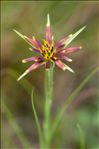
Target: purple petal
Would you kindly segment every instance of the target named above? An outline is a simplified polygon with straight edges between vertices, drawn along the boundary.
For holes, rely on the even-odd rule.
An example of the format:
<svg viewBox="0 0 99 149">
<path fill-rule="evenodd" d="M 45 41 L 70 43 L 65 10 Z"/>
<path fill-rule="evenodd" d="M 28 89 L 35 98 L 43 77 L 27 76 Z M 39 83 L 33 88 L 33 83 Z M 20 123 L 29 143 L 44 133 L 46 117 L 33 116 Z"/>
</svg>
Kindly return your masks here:
<svg viewBox="0 0 99 149">
<path fill-rule="evenodd" d="M 66 48 L 62 50 L 61 50 L 57 52 L 66 53 L 72 53 L 78 51 L 83 47 L 80 46 L 78 47 L 74 47 Z"/>
<path fill-rule="evenodd" d="M 59 59 L 63 59 L 69 62 L 73 62 L 71 61 L 73 60 L 61 53 L 59 54 L 57 54 L 57 58 Z"/>
<path fill-rule="evenodd" d="M 65 65 L 62 61 L 58 60 L 55 61 L 55 62 L 57 66 L 64 70 L 65 70 Z"/>
<path fill-rule="evenodd" d="M 57 43 L 56 42 L 55 48 L 57 49 L 65 47 L 64 46 L 64 44 L 68 38 L 69 37 L 65 37 L 62 39 Z"/>
<path fill-rule="evenodd" d="M 45 63 L 43 62 L 37 62 L 35 63 L 26 70 L 26 71 L 30 72 L 35 69 L 39 67 Z"/>
<path fill-rule="evenodd" d="M 37 62 L 35 63 L 26 70 L 18 79 L 18 81 L 28 74 L 28 73 L 37 68 L 44 64 L 44 62 Z"/>
<path fill-rule="evenodd" d="M 71 61 L 73 60 L 68 57 L 64 55 L 62 58 L 67 61 L 69 62 L 73 62 Z"/>
<path fill-rule="evenodd" d="M 35 52 L 40 53 L 40 50 L 39 50 L 35 48 L 29 48 L 29 50 Z"/>
<path fill-rule="evenodd" d="M 69 62 L 73 62 L 71 61 L 73 60 L 68 57 L 63 53 L 58 53 L 58 52 L 54 55 L 58 58 L 56 59 L 63 59 Z"/>
<path fill-rule="evenodd" d="M 55 62 L 57 66 L 61 68 L 61 69 L 65 71 L 66 69 L 73 73 L 75 72 L 68 66 L 61 61 L 60 60 L 56 60 Z"/>
<path fill-rule="evenodd" d="M 32 61 L 39 62 L 43 60 L 43 57 L 39 56 L 36 56 L 28 58 L 22 60 L 23 63 L 30 62 Z"/>
<path fill-rule="evenodd" d="M 46 31 L 46 39 L 49 43 L 50 45 L 52 41 L 52 36 L 50 24 L 50 18 L 48 13 L 47 18 Z"/>
<path fill-rule="evenodd" d="M 29 37 L 26 38 L 28 42 L 32 44 L 34 47 L 38 49 L 41 48 L 41 43 L 34 38 L 33 39 L 31 38 L 27 38 Z"/>
</svg>

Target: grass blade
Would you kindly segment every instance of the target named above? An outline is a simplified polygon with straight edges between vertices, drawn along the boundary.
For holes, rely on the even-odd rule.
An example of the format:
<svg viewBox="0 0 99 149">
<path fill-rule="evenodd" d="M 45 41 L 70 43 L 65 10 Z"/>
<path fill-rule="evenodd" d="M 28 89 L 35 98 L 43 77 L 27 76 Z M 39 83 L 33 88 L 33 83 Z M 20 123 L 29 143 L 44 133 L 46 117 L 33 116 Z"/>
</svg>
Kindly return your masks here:
<svg viewBox="0 0 99 149">
<path fill-rule="evenodd" d="M 24 135 L 22 130 L 20 126 L 19 128 L 19 124 L 18 126 L 14 116 L 6 104 L 5 104 L 3 100 L 2 101 L 2 107 L 4 108 L 1 108 L 5 110 L 4 111 L 9 122 L 11 126 L 14 130 L 23 147 L 25 148 L 23 149 L 28 149 L 26 148 L 31 149 L 31 146 L 27 139 Z"/>
<path fill-rule="evenodd" d="M 34 90 L 32 90 L 31 96 L 32 108 L 34 115 L 37 127 L 38 131 L 39 139 L 41 148 L 43 145 L 43 137 L 42 132 L 39 121 L 35 108 L 34 104 L 33 97 Z"/>
<path fill-rule="evenodd" d="M 52 137 L 53 135 L 54 134 L 56 130 L 59 125 L 64 113 L 65 113 L 65 111 L 69 106 L 73 100 L 78 94 L 81 90 L 87 83 L 95 74 L 95 73 L 99 71 L 99 67 L 98 67 L 92 71 L 81 83 L 73 92 L 66 100 L 62 108 L 59 109 L 61 109 L 58 113 L 56 117 L 52 126 Z"/>
<path fill-rule="evenodd" d="M 83 131 L 80 125 L 78 124 L 77 123 L 77 127 L 79 131 L 80 141 L 80 149 L 85 149 L 85 140 Z"/>
</svg>

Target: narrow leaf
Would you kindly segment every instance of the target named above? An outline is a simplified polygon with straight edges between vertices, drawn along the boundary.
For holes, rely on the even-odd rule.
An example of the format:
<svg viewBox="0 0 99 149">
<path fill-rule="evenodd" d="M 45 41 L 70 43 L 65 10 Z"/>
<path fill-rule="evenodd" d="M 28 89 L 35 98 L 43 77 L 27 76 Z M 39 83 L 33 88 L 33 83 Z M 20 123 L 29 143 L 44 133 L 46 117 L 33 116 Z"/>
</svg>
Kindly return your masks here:
<svg viewBox="0 0 99 149">
<path fill-rule="evenodd" d="M 99 67 L 98 67 L 90 73 L 81 83 L 71 94 L 66 100 L 63 106 L 62 105 L 62 109 L 61 107 L 60 110 L 57 115 L 52 126 L 52 136 L 54 134 L 61 121 L 66 109 L 68 108 L 71 103 L 81 90 L 88 82 L 95 74 L 95 73 L 99 71 Z"/>
<path fill-rule="evenodd" d="M 71 34 L 67 40 L 66 40 L 64 48 L 68 46 L 80 33 L 84 30 L 86 26 L 83 27 L 74 34 Z"/>
<path fill-rule="evenodd" d="M 39 136 L 39 139 L 41 147 L 43 146 L 43 137 L 42 132 L 39 121 L 35 108 L 34 104 L 33 97 L 34 90 L 32 90 L 31 96 L 32 108 L 34 115 L 37 127 Z"/>
<path fill-rule="evenodd" d="M 79 131 L 80 143 L 80 149 L 85 149 L 85 140 L 83 131 L 80 125 L 78 124 L 77 123 L 77 127 Z"/>
<path fill-rule="evenodd" d="M 23 133 L 23 131 L 19 125 L 17 123 L 13 114 L 8 107 L 4 102 L 2 99 L 2 103 L 1 101 L 2 105 L 3 108 L 1 109 L 4 109 L 4 111 L 9 122 L 12 128 L 12 130 L 13 128 L 15 132 L 22 145 L 24 148 L 24 149 L 31 148 L 31 146 L 27 139 Z"/>
</svg>

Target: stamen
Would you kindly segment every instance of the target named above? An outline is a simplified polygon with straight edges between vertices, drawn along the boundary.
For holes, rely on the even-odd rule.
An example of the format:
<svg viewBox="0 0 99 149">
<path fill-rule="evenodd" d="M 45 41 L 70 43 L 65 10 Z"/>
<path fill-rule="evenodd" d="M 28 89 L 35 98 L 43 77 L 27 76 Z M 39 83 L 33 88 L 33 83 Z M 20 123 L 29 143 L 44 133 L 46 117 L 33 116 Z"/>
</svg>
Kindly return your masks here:
<svg viewBox="0 0 99 149">
<path fill-rule="evenodd" d="M 53 42 L 50 44 L 49 43 L 47 40 L 43 40 L 42 50 L 42 54 L 45 60 L 51 60 L 54 55 L 54 54 L 56 50 L 54 48 L 54 40 L 51 41 Z M 54 38 L 52 35 L 52 39 L 55 39 Z"/>
</svg>

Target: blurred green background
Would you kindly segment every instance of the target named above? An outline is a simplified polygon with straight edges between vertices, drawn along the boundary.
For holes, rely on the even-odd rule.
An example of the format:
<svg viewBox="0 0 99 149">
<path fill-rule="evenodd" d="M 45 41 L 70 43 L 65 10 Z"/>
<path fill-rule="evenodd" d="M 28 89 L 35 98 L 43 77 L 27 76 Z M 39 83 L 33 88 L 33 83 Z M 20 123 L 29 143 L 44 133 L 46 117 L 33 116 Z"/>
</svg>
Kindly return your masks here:
<svg viewBox="0 0 99 149">
<path fill-rule="evenodd" d="M 2 79 L 2 101 L 7 105 L 14 115 L 18 125 L 22 128 L 24 134 L 31 144 L 35 149 L 39 148 L 37 131 L 33 113 L 32 114 L 32 109 L 30 96 L 31 90 L 32 85 L 35 89 L 35 104 L 41 124 L 43 120 L 44 96 L 44 66 L 34 71 L 27 75 L 24 79 L 19 82 L 16 81 L 17 79 L 31 64 L 22 64 L 21 60 L 34 54 L 29 50 L 29 45 L 25 42 L 12 31 L 15 29 L 27 36 L 34 36 L 40 40 L 45 39 L 45 31 L 46 17 L 48 12 L 50 14 L 52 30 L 56 41 L 65 36 L 69 34 L 74 33 L 79 29 L 85 25 L 87 25 L 86 29 L 74 40 L 70 46 L 75 45 L 80 45 L 84 48 L 80 51 L 71 55 L 73 62 L 68 65 L 75 70 L 75 74 L 71 74 L 71 73 L 67 71 L 63 72 L 59 68 L 55 67 L 54 84 L 54 94 L 52 112 L 53 119 L 57 111 L 71 93 L 80 83 L 98 64 L 98 53 L 99 47 L 98 43 L 99 21 L 99 2 L 85 1 L 2 1 L 1 14 L 1 33 L 2 37 L 1 44 L 1 57 L 2 67 L 1 71 Z M 88 83 L 79 94 L 75 99 L 64 116 L 61 124 L 54 137 L 52 144 L 52 149 L 79 149 L 80 145 L 79 140 L 79 134 L 78 130 L 76 126 L 78 122 L 79 123 L 84 133 L 86 144 L 86 149 L 99 149 L 99 131 L 99 109 L 98 82 L 98 77 L 96 74 Z M 24 149 L 15 131 L 9 122 L 9 115 L 2 105 L 2 149 Z M 18 133 L 22 133 L 21 131 Z"/>
</svg>

